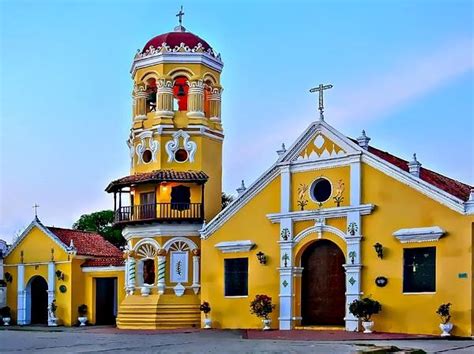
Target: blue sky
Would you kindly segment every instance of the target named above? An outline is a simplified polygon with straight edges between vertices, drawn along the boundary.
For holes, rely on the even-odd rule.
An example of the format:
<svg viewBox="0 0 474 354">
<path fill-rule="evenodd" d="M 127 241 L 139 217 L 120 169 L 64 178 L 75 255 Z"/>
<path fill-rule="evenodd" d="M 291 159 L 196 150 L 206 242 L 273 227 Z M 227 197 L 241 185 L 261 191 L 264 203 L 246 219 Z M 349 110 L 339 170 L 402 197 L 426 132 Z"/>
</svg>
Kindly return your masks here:
<svg viewBox="0 0 474 354">
<path fill-rule="evenodd" d="M 472 136 L 474 132 L 473 4 L 470 0 L 324 1 L 175 1 L 151 0 L 41 1 L 3 0 L 0 4 L 0 237 L 8 240 L 32 220 L 34 203 L 40 203 L 39 216 L 45 224 L 68 227 L 82 214 L 112 207 L 112 199 L 103 191 L 108 182 L 129 172 L 128 152 L 125 143 L 131 123 L 131 81 L 129 70 L 135 51 L 154 36 L 171 30 L 176 24 L 175 14 L 182 3 L 185 11 L 184 26 L 205 39 L 222 55 L 225 65 L 223 73 L 223 121 L 226 135 L 224 155 L 224 191 L 233 193 L 242 178 L 250 185 L 277 157 L 275 151 L 283 141 L 288 145 L 317 117 L 316 98 L 307 91 L 320 83 L 332 83 L 335 87 L 325 95 L 326 121 L 349 136 L 356 137 L 365 129 L 373 145 L 407 159 L 415 152 L 423 166 L 474 185 Z"/>
</svg>

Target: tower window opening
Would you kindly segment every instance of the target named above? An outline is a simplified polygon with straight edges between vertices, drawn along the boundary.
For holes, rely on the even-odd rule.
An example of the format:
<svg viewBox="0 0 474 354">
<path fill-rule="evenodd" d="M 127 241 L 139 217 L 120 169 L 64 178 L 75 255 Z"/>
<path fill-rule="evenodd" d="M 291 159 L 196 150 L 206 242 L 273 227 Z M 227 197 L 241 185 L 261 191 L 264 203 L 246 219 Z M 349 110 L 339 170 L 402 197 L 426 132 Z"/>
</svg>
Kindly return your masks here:
<svg viewBox="0 0 474 354">
<path fill-rule="evenodd" d="M 156 111 L 157 87 L 156 83 L 156 79 L 152 78 L 151 78 L 147 80 L 147 83 L 146 90 L 147 96 L 146 101 L 147 113 L 149 112 Z"/>
<path fill-rule="evenodd" d="M 178 149 L 175 153 L 175 160 L 178 162 L 185 162 L 188 158 L 188 152 L 184 149 L 180 148 L 182 149 Z"/>
<path fill-rule="evenodd" d="M 152 159 L 152 152 L 148 149 L 144 151 L 142 155 L 142 158 L 145 163 L 149 163 Z"/>
<path fill-rule="evenodd" d="M 204 111 L 205 117 L 209 118 L 210 116 L 210 100 L 211 92 L 212 86 L 211 88 L 212 83 L 208 80 L 205 82 L 204 95 Z"/>
<path fill-rule="evenodd" d="M 178 107 L 177 107 L 179 111 L 187 111 L 187 106 L 188 96 L 189 86 L 187 82 L 188 81 L 186 77 L 184 77 L 180 76 L 175 79 L 173 89 L 173 95 L 177 103 Z"/>
</svg>

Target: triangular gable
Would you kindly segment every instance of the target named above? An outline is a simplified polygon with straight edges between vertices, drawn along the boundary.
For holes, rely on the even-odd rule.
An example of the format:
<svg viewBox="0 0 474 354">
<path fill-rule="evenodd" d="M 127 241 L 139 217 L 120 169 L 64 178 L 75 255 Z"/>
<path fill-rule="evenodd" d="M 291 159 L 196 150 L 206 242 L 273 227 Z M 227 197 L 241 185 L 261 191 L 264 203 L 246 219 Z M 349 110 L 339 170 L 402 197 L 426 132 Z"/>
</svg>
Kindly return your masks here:
<svg viewBox="0 0 474 354">
<path fill-rule="evenodd" d="M 5 258 L 13 252 L 13 251 L 23 240 L 30 232 L 35 226 L 39 229 L 56 243 L 61 248 L 66 252 L 70 251 L 69 250 L 67 246 L 63 244 L 59 238 L 55 235 L 46 227 L 40 222 L 38 218 L 35 218 L 30 224 L 21 234 L 15 241 L 14 243 L 9 249 L 6 255 L 5 254 Z"/>
<path fill-rule="evenodd" d="M 353 154 L 360 154 L 361 148 L 336 130 L 324 121 L 318 121 L 311 124 L 298 138 L 295 142 L 277 162 L 310 161 L 314 161 L 331 158 L 345 156 Z"/>
</svg>

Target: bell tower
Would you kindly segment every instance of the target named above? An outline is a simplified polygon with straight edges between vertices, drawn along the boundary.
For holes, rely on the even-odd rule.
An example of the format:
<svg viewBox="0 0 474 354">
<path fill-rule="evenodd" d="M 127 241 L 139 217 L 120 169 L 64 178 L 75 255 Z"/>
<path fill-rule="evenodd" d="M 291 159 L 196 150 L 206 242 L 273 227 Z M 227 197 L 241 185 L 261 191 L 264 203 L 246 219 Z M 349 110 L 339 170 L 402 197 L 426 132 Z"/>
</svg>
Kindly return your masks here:
<svg viewBox="0 0 474 354">
<path fill-rule="evenodd" d="M 117 320 L 118 328 L 175 328 L 200 326 L 200 231 L 204 222 L 213 218 L 221 209 L 222 173 L 222 145 L 224 137 L 221 120 L 221 92 L 220 77 L 223 66 L 221 58 L 206 41 L 185 29 L 182 24 L 183 9 L 178 13 L 179 24 L 173 31 L 159 35 L 149 40 L 135 55 L 131 69 L 133 82 L 131 130 L 127 142 L 129 148 L 130 174 L 110 183 L 105 191 L 114 194 L 115 225 L 122 227 L 122 234 L 127 242 L 124 253 L 127 297 L 120 305 Z"/>
<path fill-rule="evenodd" d="M 222 145 L 224 137 L 221 120 L 221 92 L 220 77 L 223 66 L 221 58 L 207 42 L 184 28 L 181 22 L 172 32 L 159 35 L 148 41 L 143 48 L 136 53 L 131 70 L 133 85 L 132 121 L 130 135 L 127 141 L 130 153 L 131 175 L 139 175 L 156 171 L 193 172 L 201 172 L 208 176 L 203 193 L 203 219 L 210 221 L 221 209 L 222 171 Z M 158 194 L 168 191 L 167 185 L 172 181 L 160 181 L 161 190 L 157 190 Z M 135 198 L 133 205 L 139 203 Z"/>
</svg>

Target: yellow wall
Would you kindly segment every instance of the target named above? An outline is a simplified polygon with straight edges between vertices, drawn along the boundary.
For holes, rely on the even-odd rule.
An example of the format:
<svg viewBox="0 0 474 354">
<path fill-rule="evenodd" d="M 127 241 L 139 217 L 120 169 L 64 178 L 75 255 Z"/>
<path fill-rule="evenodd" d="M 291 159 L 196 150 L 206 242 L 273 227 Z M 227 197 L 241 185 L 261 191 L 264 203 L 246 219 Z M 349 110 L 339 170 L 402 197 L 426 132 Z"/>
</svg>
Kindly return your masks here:
<svg viewBox="0 0 474 354">
<path fill-rule="evenodd" d="M 201 300 L 209 302 L 212 309 L 211 314 L 214 328 L 260 328 L 262 324 L 260 319 L 250 313 L 249 306 L 252 299 L 258 294 L 265 294 L 272 297 L 273 303 L 278 304 L 279 284 L 276 269 L 279 265 L 279 247 L 277 242 L 279 233 L 279 225 L 270 223 L 264 215 L 269 212 L 277 212 L 279 208 L 280 178 L 277 177 L 208 239 L 202 241 L 201 273 L 202 279 L 202 287 Z M 244 258 L 248 257 L 249 270 L 248 287 L 248 297 L 238 298 L 224 297 L 224 258 Z M 249 252 L 224 254 L 215 248 L 215 244 L 225 241 L 236 241 L 238 240 L 250 240 L 256 243 L 256 247 Z M 267 265 L 261 265 L 258 261 L 256 255 L 260 250 L 267 256 Z M 277 305 L 271 316 L 273 327 L 278 326 L 278 315 L 279 309 Z"/>
<path fill-rule="evenodd" d="M 59 280 L 55 275 L 55 296 L 57 307 L 56 315 L 60 325 L 72 326 L 76 324 L 78 315 L 77 310 L 78 306 L 84 303 L 89 306 L 89 314 L 95 315 L 91 310 L 95 300 L 95 292 L 89 283 L 92 277 L 110 276 L 118 278 L 117 298 L 120 302 L 124 294 L 124 272 L 120 271 L 97 273 L 83 273 L 80 266 L 85 260 L 70 256 L 55 242 L 35 226 L 29 233 L 5 259 L 5 272 L 9 272 L 13 278 L 12 283 L 7 283 L 7 304 L 12 310 L 13 321 L 17 321 L 17 300 L 18 278 L 17 265 L 20 261 L 22 251 L 25 270 L 25 288 L 34 276 L 42 276 L 48 283 L 48 267 L 47 263 L 51 261 L 51 249 L 54 249 L 55 269 L 61 271 L 64 275 L 64 280 Z M 60 285 L 65 285 L 67 289 L 65 293 L 61 293 L 59 289 Z"/>
<path fill-rule="evenodd" d="M 298 204 L 298 189 L 302 184 L 308 186 L 308 191 L 306 194 L 304 199 L 308 202 L 304 209 L 305 210 L 313 210 L 319 208 L 319 204 L 310 197 L 311 186 L 312 182 L 321 177 L 328 179 L 332 185 L 332 194 L 328 200 L 322 203 L 322 208 L 329 208 L 336 207 L 336 204 L 333 198 L 335 195 L 335 191 L 338 185 L 338 181 L 341 180 L 344 184 L 343 200 L 340 204 L 340 206 L 345 206 L 350 205 L 350 169 L 347 165 L 339 168 L 316 170 L 318 171 L 312 171 L 293 173 L 291 176 L 291 211 L 297 211 L 302 210 Z"/>
<path fill-rule="evenodd" d="M 362 285 L 364 294 L 369 295 L 380 301 L 383 307 L 382 313 L 374 317 L 377 331 L 439 334 L 439 319 L 435 312 L 441 303 L 452 302 L 452 321 L 455 325 L 453 334 L 467 336 L 472 334 L 472 303 L 470 294 L 472 290 L 472 228 L 473 216 L 464 216 L 446 207 L 367 165 L 362 166 L 362 203 L 372 203 L 377 206 L 372 215 L 361 218 L 363 234 L 362 253 L 364 267 L 362 273 Z M 403 269 L 403 248 L 436 246 L 436 294 L 402 294 Z M 402 228 L 424 227 L 438 226 L 447 231 L 446 235 L 436 242 L 429 242 L 402 244 L 391 234 Z M 373 246 L 377 241 L 384 246 L 384 260 L 377 258 Z M 386 276 L 389 280 L 387 286 L 382 288 L 376 286 L 374 282 L 377 276 Z M 458 273 L 468 273 L 469 278 L 458 278 Z"/>
</svg>

